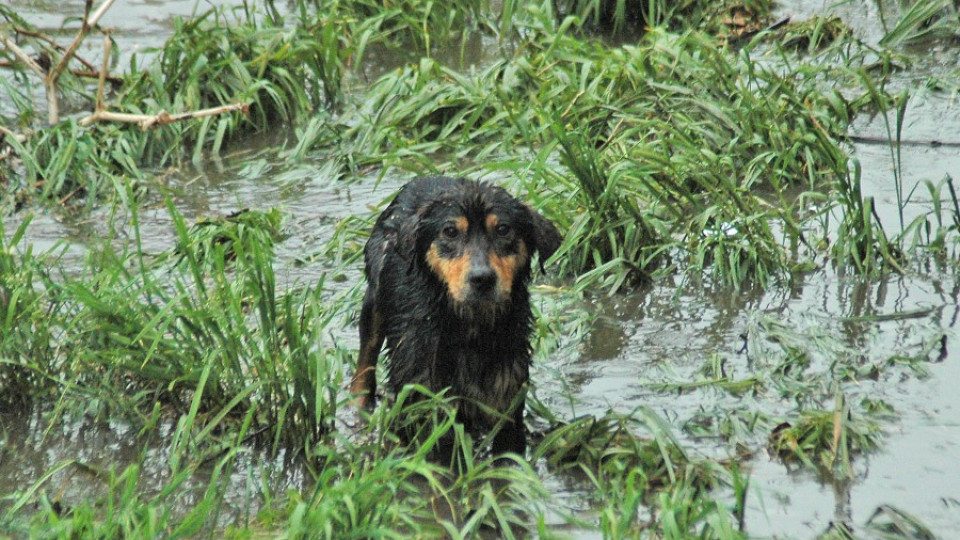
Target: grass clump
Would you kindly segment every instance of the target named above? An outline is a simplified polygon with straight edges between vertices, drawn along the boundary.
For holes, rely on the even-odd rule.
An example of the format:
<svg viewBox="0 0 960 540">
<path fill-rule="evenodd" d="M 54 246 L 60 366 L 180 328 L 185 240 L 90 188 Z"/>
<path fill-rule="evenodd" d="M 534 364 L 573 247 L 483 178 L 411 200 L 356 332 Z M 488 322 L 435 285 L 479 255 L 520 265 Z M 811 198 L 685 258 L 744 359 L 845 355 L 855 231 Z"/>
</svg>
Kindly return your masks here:
<svg viewBox="0 0 960 540">
<path fill-rule="evenodd" d="M 948 0 L 933 0 L 926 2 L 908 2 L 902 0 L 896 3 L 899 13 L 898 19 L 881 39 L 878 45 L 892 47 L 907 45 L 922 45 L 935 40 L 954 39 L 960 34 L 960 21 L 957 17 L 956 4 Z M 881 8 L 881 17 L 884 17 L 885 10 Z"/>
<path fill-rule="evenodd" d="M 533 457 L 544 460 L 553 471 L 575 471 L 583 475 L 594 488 L 593 497 L 603 502 L 600 518 L 600 528 L 606 538 L 643 538 L 652 533 L 671 537 L 738 538 L 742 536 L 734 518 L 734 511 L 711 497 L 708 492 L 726 482 L 740 480 L 708 461 L 692 460 L 671 435 L 665 422 L 650 410 L 638 409 L 629 414 L 608 413 L 598 418 L 587 416 L 560 423 L 555 422 L 535 448 Z M 638 437 L 637 430 L 650 433 L 651 439 Z"/>
<path fill-rule="evenodd" d="M 314 2 L 318 12 L 331 10 L 341 12 L 341 20 L 355 20 L 359 22 L 357 32 L 387 46 L 414 51 L 422 55 L 430 56 L 437 45 L 453 42 L 458 38 L 465 39 L 468 32 L 478 30 L 483 23 L 489 21 L 490 9 L 489 3 L 479 0 L 468 0 L 460 2 L 438 2 L 414 0 L 400 0 L 392 2 L 381 2 L 369 0 L 341 1 L 341 0 Z"/>
<path fill-rule="evenodd" d="M 862 415 L 854 415 L 844 399 L 838 397 L 838 407 L 831 411 L 804 411 L 795 423 L 782 423 L 770 433 L 769 446 L 771 452 L 788 462 L 800 463 L 807 467 L 843 477 L 852 475 L 851 458 L 856 455 L 866 453 L 876 449 L 879 445 L 879 426 Z"/>
<path fill-rule="evenodd" d="M 551 126 L 560 144 L 560 161 L 572 174 L 573 180 L 557 174 L 556 182 L 569 188 L 570 192 L 576 194 L 575 205 L 580 214 L 572 217 L 566 235 L 577 240 L 574 244 L 565 246 L 558 257 L 566 257 L 567 265 L 585 272 L 582 279 L 593 281 L 590 276 L 597 275 L 610 276 L 611 280 L 603 284 L 612 292 L 624 285 L 635 285 L 649 278 L 658 261 L 658 244 L 663 243 L 648 220 L 657 218 L 646 213 L 640 205 L 641 198 L 634 188 L 623 168 L 606 168 L 601 156 L 602 148 L 598 151 L 583 133 L 557 122 Z"/>
<path fill-rule="evenodd" d="M 634 434 L 634 428 L 645 425 L 640 418 L 641 414 L 619 415 L 611 412 L 599 418 L 588 416 L 555 426 L 547 432 L 535 452 L 535 456 L 545 458 L 548 464 L 555 468 L 576 468 L 601 481 L 605 475 L 620 476 L 629 470 L 636 469 L 646 474 L 645 489 L 675 483 L 689 463 L 687 456 L 663 429 L 665 425 L 655 424 L 659 436 L 652 439 L 641 439 Z M 657 423 L 662 422 L 646 410 L 645 415 Z"/>
<path fill-rule="evenodd" d="M 136 143 L 123 136 L 101 138 L 100 136 L 82 128 L 74 120 L 67 120 L 20 142 L 12 139 L 8 141 L 21 158 L 13 179 L 2 187 L 5 211 L 17 211 L 39 203 L 56 207 L 80 208 L 89 211 L 102 201 L 105 195 L 115 192 L 118 185 L 123 185 L 122 175 L 141 179 L 140 167 L 132 158 L 140 149 Z"/>
<path fill-rule="evenodd" d="M 792 49 L 811 54 L 836 44 L 842 44 L 850 39 L 851 28 L 837 16 L 824 17 L 816 16 L 807 20 L 789 24 L 781 31 L 780 42 L 785 49 Z"/>
<path fill-rule="evenodd" d="M 294 290 L 280 294 L 274 274 L 272 244 L 279 213 L 242 212 L 219 224 L 188 229 L 174 208 L 170 206 L 180 245 L 152 262 L 134 254 L 117 253 L 104 245 L 87 277 L 67 281 L 58 287 L 63 302 L 71 306 L 70 332 L 61 338 L 66 349 L 74 351 L 68 380 L 76 380 L 80 390 L 89 386 L 113 389 L 87 405 L 111 405 L 149 415 L 154 403 L 190 417 L 189 425 L 203 417 L 203 435 L 211 435 L 218 424 L 238 422 L 251 413 L 265 440 L 286 447 L 305 448 L 318 443 L 329 427 L 341 397 L 339 387 L 345 350 L 318 346 L 323 328 L 334 314 L 319 302 L 317 291 Z M 193 444 L 208 445 L 203 436 L 193 436 Z"/>
<path fill-rule="evenodd" d="M 582 142 L 577 149 L 580 155 L 594 155 L 598 163 L 593 168 L 621 178 L 617 185 L 628 186 L 624 199 L 646 202 L 646 219 L 642 221 L 625 212 L 617 216 L 654 232 L 645 236 L 648 253 L 666 252 L 684 261 L 694 275 L 707 271 L 717 281 L 736 285 L 752 279 L 762 284 L 774 277 L 785 277 L 804 255 L 797 250 L 805 241 L 793 216 L 795 202 L 780 196 L 773 206 L 765 200 L 765 190 L 777 195 L 789 186 L 825 187 L 846 173 L 846 159 L 838 146 L 838 136 L 847 120 L 846 111 L 836 111 L 816 86 L 796 82 L 802 73 L 785 74 L 761 69 L 746 56 L 731 57 L 697 34 L 679 37 L 651 35 L 643 48 L 626 48 L 606 57 L 610 71 L 595 70 L 607 94 L 588 98 L 597 105 L 577 107 L 565 125 L 582 126 L 564 137 L 597 141 L 594 149 Z M 777 238 L 772 223 L 783 223 L 782 238 Z M 820 100 L 825 107 L 808 108 L 811 100 Z M 624 235 L 613 235 L 617 242 L 630 245 Z M 598 216 L 598 222 L 611 223 L 609 216 Z M 817 137 L 810 137 L 810 129 L 820 129 Z M 823 116 L 810 118 L 811 109 Z"/>
<path fill-rule="evenodd" d="M 526 462 L 516 457 L 495 459 L 480 450 L 488 445 L 490 436 L 475 441 L 455 420 L 456 412 L 452 399 L 439 395 L 428 395 L 424 389 L 408 388 L 374 413 L 360 440 L 343 448 L 319 447 L 316 456 L 322 465 L 316 474 L 314 488 L 302 497 L 294 495 L 284 538 L 316 537 L 339 538 L 346 536 L 399 538 L 420 537 L 441 537 L 466 538 L 493 533 L 506 538 L 522 537 L 530 528 L 529 517 L 542 513 L 546 494 L 536 474 Z"/>
<path fill-rule="evenodd" d="M 199 261 L 217 255 L 216 250 L 222 249 L 222 258 L 227 261 L 234 261 L 238 255 L 238 248 L 242 253 L 245 246 L 256 246 L 259 255 L 273 257 L 275 243 L 282 240 L 282 214 L 278 209 L 274 208 L 267 211 L 253 211 L 245 209 L 229 214 L 221 218 L 202 219 L 190 227 L 185 238 L 181 238 L 181 242 L 185 240 L 189 245 L 178 245 L 173 252 L 179 256 L 178 262 L 183 261 L 184 257 L 195 256 Z"/>
<path fill-rule="evenodd" d="M 252 104 L 249 120 L 253 129 L 263 130 L 272 122 L 287 122 L 304 118 L 323 106 L 336 107 L 342 99 L 341 82 L 344 60 L 349 51 L 339 40 L 332 39 L 322 29 L 331 22 L 317 16 L 288 26 L 284 20 L 249 8 L 230 12 L 221 8 L 210 10 L 190 20 L 178 20 L 171 38 L 142 72 L 134 71 L 129 76 L 131 83 L 121 93 L 153 100 L 153 105 L 168 110 L 193 110 L 238 101 L 246 101 Z M 193 129 L 233 132 L 237 129 L 214 124 Z"/>
<path fill-rule="evenodd" d="M 21 161 L 16 182 L 5 183 L 4 192 L 25 202 L 35 197 L 60 205 L 87 200 L 92 204 L 102 200 L 102 193 L 124 185 L 115 177 L 144 178 L 142 167 L 163 166 L 188 157 L 199 159 L 207 149 L 218 153 L 225 143 L 244 133 L 263 130 L 281 123 L 301 120 L 325 107 L 336 107 L 342 98 L 340 86 L 346 52 L 338 39 L 330 39 L 332 30 L 328 29 L 318 39 L 314 29 L 330 26 L 318 18 L 288 27 L 282 21 L 251 9 L 229 11 L 218 7 L 189 20 L 177 19 L 173 35 L 156 55 L 142 67 L 135 56 L 105 107 L 112 112 L 152 117 L 161 113 L 185 113 L 237 103 L 249 104 L 246 115 L 220 114 L 143 129 L 132 124 L 101 122 L 85 129 L 75 117 L 52 126 L 39 128 L 22 138 L 5 138 Z M 78 98 L 87 98 L 89 89 L 80 83 L 74 87 L 60 86 L 59 91 Z M 16 116 L 31 119 L 32 100 L 15 100 Z M 40 35 L 22 20 L 28 35 Z"/>
<path fill-rule="evenodd" d="M 899 508 L 889 505 L 880 505 L 867 521 L 865 529 L 880 538 L 912 538 L 926 540 L 933 540 L 939 537 L 915 516 Z"/>
<path fill-rule="evenodd" d="M 456 476 L 451 476 L 449 469 L 403 453 L 393 453 L 371 461 L 328 463 L 318 476 L 315 488 L 303 498 L 295 495 L 290 502 L 289 521 L 283 525 L 283 538 L 306 538 L 381 537 L 386 538 L 441 537 L 468 538 L 476 535 L 497 533 L 506 538 L 521 537 L 528 527 L 525 515 L 536 513 L 536 506 L 543 498 L 542 488 L 530 468 L 510 469 L 495 466 L 489 459 L 476 462 Z"/>
<path fill-rule="evenodd" d="M 54 256 L 36 256 L 24 237 L 31 221 L 28 217 L 9 237 L 0 221 L 0 337 L 0 411 L 24 410 L 55 386 L 55 377 L 50 377 L 59 371 L 61 360 L 49 345 L 56 342 L 62 330 L 57 323 L 65 310 L 65 305 L 52 294 L 53 280 L 49 270 L 58 262 Z"/>
<path fill-rule="evenodd" d="M 347 133 L 347 147 L 350 152 L 363 157 L 367 164 L 398 163 L 408 159 L 416 159 L 415 164 L 404 166 L 413 170 L 435 167 L 426 159 L 429 154 L 444 152 L 456 154 L 473 153 L 478 145 L 489 144 L 507 148 L 511 140 L 501 132 L 497 142 L 493 141 L 495 126 L 509 126 L 509 111 L 501 110 L 496 90 L 496 79 L 503 75 L 504 66 L 496 65 L 470 77 L 461 75 L 431 59 L 424 58 L 416 65 L 406 67 L 379 79 L 370 89 L 367 102 L 356 112 Z"/>
</svg>

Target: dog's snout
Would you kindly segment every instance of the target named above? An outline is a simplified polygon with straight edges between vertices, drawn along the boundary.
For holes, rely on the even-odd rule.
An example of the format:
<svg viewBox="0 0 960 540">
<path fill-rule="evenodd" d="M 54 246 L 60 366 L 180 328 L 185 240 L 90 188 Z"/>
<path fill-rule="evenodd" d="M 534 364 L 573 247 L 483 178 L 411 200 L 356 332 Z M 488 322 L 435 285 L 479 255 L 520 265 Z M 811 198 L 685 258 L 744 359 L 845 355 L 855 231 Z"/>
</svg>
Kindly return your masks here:
<svg viewBox="0 0 960 540">
<path fill-rule="evenodd" d="M 486 292 L 492 289 L 496 282 L 497 277 L 493 269 L 487 264 L 480 264 L 471 269 L 467 276 L 470 285 L 476 292 Z"/>
</svg>

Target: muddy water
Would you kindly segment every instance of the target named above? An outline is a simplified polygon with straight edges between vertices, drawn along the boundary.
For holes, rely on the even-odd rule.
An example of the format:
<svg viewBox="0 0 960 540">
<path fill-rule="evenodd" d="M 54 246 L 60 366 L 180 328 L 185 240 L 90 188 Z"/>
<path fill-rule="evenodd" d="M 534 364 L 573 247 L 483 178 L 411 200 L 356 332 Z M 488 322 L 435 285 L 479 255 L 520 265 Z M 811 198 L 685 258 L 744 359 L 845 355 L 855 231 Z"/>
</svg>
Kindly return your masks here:
<svg viewBox="0 0 960 540">
<path fill-rule="evenodd" d="M 914 515 L 942 538 L 960 537 L 960 491 L 956 483 L 960 446 L 960 353 L 957 346 L 960 285 L 957 275 L 935 268 L 876 281 L 840 276 L 827 267 L 791 285 L 766 291 L 715 292 L 691 287 L 678 296 L 676 283 L 659 283 L 651 288 L 591 302 L 586 308 L 598 316 L 582 340 L 567 345 L 537 365 L 534 374 L 538 396 L 555 411 L 572 416 L 648 406 L 667 419 L 693 456 L 725 457 L 733 452 L 724 441 L 684 427 L 718 421 L 748 411 L 774 419 L 790 416 L 796 402 L 773 392 L 739 396 L 710 387 L 683 391 L 665 390 L 663 384 L 697 380 L 705 362 L 718 357 L 735 380 L 749 377 L 756 366 L 778 355 L 765 330 L 782 324 L 810 345 L 808 371 L 827 375 L 836 356 L 856 359 L 850 363 L 886 365 L 898 356 L 915 357 L 934 340 L 946 344 L 910 365 L 897 365 L 842 388 L 850 400 L 882 400 L 893 407 L 897 418 L 885 422 L 881 451 L 854 460 L 854 478 L 840 482 L 787 466 L 763 453 L 764 430 L 758 430 L 745 441 L 756 453 L 748 463 L 747 529 L 751 536 L 809 538 L 826 531 L 832 521 L 862 527 L 879 507 L 887 504 Z M 323 162 L 290 162 L 275 149 L 283 146 L 287 135 L 278 133 L 237 146 L 221 157 L 165 177 L 187 219 L 225 214 L 243 208 L 284 208 L 290 236 L 279 249 L 278 275 L 289 284 L 317 282 L 329 266 L 314 257 L 324 246 L 340 218 L 365 215 L 404 181 L 396 176 L 343 185 Z M 960 172 L 960 151 L 947 143 L 960 141 L 960 121 L 952 102 L 929 96 L 910 101 L 903 138 L 917 143 L 900 147 L 899 169 L 888 144 L 858 143 L 853 150 L 863 166 L 864 193 L 876 198 L 882 220 L 890 233 L 899 229 L 898 194 L 913 193 L 904 213 L 905 223 L 929 209 L 932 200 L 922 183 Z M 164 481 L 164 448 L 142 445 L 125 425 L 93 426 L 78 421 L 42 437 L 46 425 L 40 416 L 4 426 L 7 437 L 0 458 L 0 486 L 27 486 L 63 460 L 76 459 L 93 465 L 144 462 L 146 480 Z M 103 24 L 116 25 L 126 36 L 116 36 L 128 49 L 158 45 L 169 30 L 172 15 L 191 13 L 193 1 L 119 3 Z M 67 260 L 83 257 L 85 240 L 105 230 L 104 213 L 80 222 L 64 222 L 48 214 L 37 215 L 27 236 L 39 252 L 59 243 L 67 247 Z M 223 516 L 224 523 L 250 515 L 249 479 L 270 476 L 274 492 L 303 484 L 302 474 L 279 463 L 250 462 L 239 465 Z M 157 253 L 173 244 L 171 225 L 162 204 L 141 211 L 145 246 Z M 588 491 L 543 471 L 556 504 L 589 520 Z M 868 36 L 880 36 L 875 2 L 839 2 L 836 11 Z M 64 18 L 59 3 L 34 2 L 23 15 L 49 29 L 58 28 Z M 825 2 L 784 2 L 780 12 L 799 18 L 828 11 Z M 882 138 L 886 132 L 883 118 L 862 118 L 855 124 L 855 135 Z M 60 482 L 73 498 L 88 496 L 84 483 L 67 479 Z M 355 347 L 354 330 L 345 322 L 341 338 Z M 8 233 L 22 216 L 4 219 Z M 569 531 L 576 538 L 591 538 L 591 532 Z M 894 169 L 902 176 L 901 188 L 894 183 Z M 359 280 L 359 267 L 344 282 Z M 204 479 L 197 478 L 197 490 L 205 488 Z"/>
<path fill-rule="evenodd" d="M 201 13 L 214 6 L 237 6 L 243 4 L 242 0 L 156 0 L 123 0 L 115 2 L 100 19 L 100 26 L 109 30 L 119 45 L 119 66 L 126 66 L 131 55 L 136 54 L 141 55 L 162 45 L 171 32 L 176 18 L 188 18 L 194 14 Z M 79 19 L 83 17 L 85 1 L 39 0 L 13 0 L 19 15 L 47 35 L 60 36 L 57 40 L 66 44 L 75 36 L 79 27 Z M 102 62 L 103 42 L 102 38 L 88 38 L 82 44 L 77 54 L 97 66 Z M 94 2 L 94 12 L 103 2 Z"/>
<path fill-rule="evenodd" d="M 774 392 L 764 392 L 761 397 L 739 396 L 712 389 L 664 393 L 658 383 L 701 380 L 700 367 L 715 355 L 725 359 L 726 374 L 739 381 L 752 373 L 751 365 L 762 365 L 769 350 L 750 350 L 762 344 L 744 340 L 761 320 L 772 320 L 827 345 L 830 351 L 860 356 L 859 363 L 879 363 L 897 354 L 917 354 L 925 342 L 947 335 L 946 355 L 938 359 L 939 348 L 921 363 L 930 375 L 920 378 L 897 368 L 881 374 L 879 380 L 864 380 L 844 388 L 848 398 L 882 400 L 893 406 L 900 417 L 886 426 L 882 451 L 854 462 L 855 477 L 850 483 L 827 481 L 808 471 L 794 470 L 764 453 L 762 440 L 753 441 L 757 454 L 749 461 L 750 487 L 746 517 L 747 530 L 753 535 L 809 538 L 824 532 L 831 521 L 863 525 L 881 504 L 893 505 L 914 515 L 946 539 L 960 533 L 960 511 L 954 478 L 960 451 L 960 397 L 953 389 L 960 367 L 960 356 L 952 349 L 957 337 L 958 287 L 955 276 L 895 278 L 879 283 L 866 283 L 825 272 L 811 276 L 792 290 L 774 290 L 762 295 L 703 294 L 701 290 L 674 300 L 672 288 L 664 287 L 642 294 L 624 296 L 599 306 L 602 330 L 590 336 L 578 355 L 558 360 L 566 365 L 560 370 L 577 397 L 579 414 L 599 414 L 610 408 L 626 412 L 639 405 L 650 406 L 679 427 L 694 419 L 719 421 L 741 411 L 759 412 L 776 417 L 788 414 L 796 406 L 788 399 L 778 400 Z M 697 455 L 712 456 L 733 451 L 712 438 L 685 435 L 684 445 Z M 833 358 L 813 348 L 808 371 L 828 373 Z M 850 322 L 896 313 L 922 316 L 879 322 Z M 563 411 L 566 398 L 557 393 L 549 405 Z M 829 409 L 832 405 L 829 395 L 821 405 Z"/>
</svg>

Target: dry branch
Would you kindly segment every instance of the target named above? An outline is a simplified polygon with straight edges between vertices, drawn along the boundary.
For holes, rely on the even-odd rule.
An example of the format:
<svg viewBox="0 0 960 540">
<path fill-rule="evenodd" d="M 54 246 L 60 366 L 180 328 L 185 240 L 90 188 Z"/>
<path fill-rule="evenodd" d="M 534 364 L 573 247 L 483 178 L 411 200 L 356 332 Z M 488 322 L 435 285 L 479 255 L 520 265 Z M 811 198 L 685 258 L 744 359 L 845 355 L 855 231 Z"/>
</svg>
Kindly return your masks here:
<svg viewBox="0 0 960 540">
<path fill-rule="evenodd" d="M 119 113 L 103 110 L 97 111 L 79 121 L 81 126 L 87 126 L 97 122 L 137 123 L 144 130 L 158 124 L 168 124 L 185 120 L 223 114 L 228 112 L 239 111 L 246 114 L 249 109 L 250 103 L 240 103 L 227 105 L 183 113 L 171 114 L 166 111 L 161 111 L 155 115 Z"/>
<path fill-rule="evenodd" d="M 48 73 L 47 77 L 55 82 L 65 68 L 70 59 L 72 58 L 91 28 L 95 27 L 106 12 L 115 0 L 105 0 L 93 15 L 89 16 L 85 15 L 81 28 L 71 44 L 67 48 L 60 60 L 52 70 Z M 90 2 L 87 2 L 87 8 L 89 13 Z"/>
<path fill-rule="evenodd" d="M 59 44 L 53 39 L 43 33 L 16 26 L 12 29 L 17 36 L 25 36 L 33 38 L 43 42 L 62 54 L 68 49 Z M 78 54 L 74 53 L 73 58 L 85 66 L 87 70 L 95 72 L 96 68 L 92 63 Z M 70 70 L 75 72 L 83 70 Z"/>
<path fill-rule="evenodd" d="M 15 42 L 0 31 L 0 41 L 6 48 L 12 52 L 14 56 L 35 72 L 42 77 L 46 76 L 45 70 L 32 58 L 27 53 L 17 46 Z"/>
<path fill-rule="evenodd" d="M 69 70 L 71 74 L 79 78 L 90 78 L 97 79 L 101 77 L 99 70 L 93 69 L 74 69 Z M 107 75 L 106 80 L 114 85 L 121 85 L 124 81 L 123 77 L 111 75 Z M 0 60 L 0 68 L 12 68 L 16 63 L 4 60 Z"/>
<path fill-rule="evenodd" d="M 104 109 L 103 100 L 103 96 L 105 88 L 107 70 L 109 69 L 109 65 L 112 49 L 112 41 L 108 33 L 104 39 L 104 46 L 103 61 L 100 73 L 95 105 L 95 112 L 99 112 Z"/>
<path fill-rule="evenodd" d="M 73 41 L 64 51 L 58 62 L 48 71 L 44 69 L 24 51 L 17 46 L 15 42 L 4 34 L 0 33 L 0 42 L 12 52 L 14 56 L 43 78 L 48 107 L 48 117 L 49 123 L 54 124 L 59 121 L 59 104 L 56 84 L 60 76 L 76 53 L 83 40 L 97 24 L 115 0 L 105 0 L 91 15 L 92 0 L 87 0 L 85 12 L 81 27 Z"/>
<path fill-rule="evenodd" d="M 16 133 L 0 125 L 0 143 L 7 139 L 14 139 L 22 143 L 27 139 L 27 135 Z"/>
<path fill-rule="evenodd" d="M 157 124 L 166 124 L 188 119 L 217 115 L 233 111 L 239 110 L 246 114 L 250 104 L 236 104 L 171 115 L 167 111 L 162 111 L 155 115 L 149 115 L 109 112 L 104 105 L 104 96 L 106 77 L 112 50 L 112 41 L 108 33 L 104 40 L 103 64 L 101 68 L 96 98 L 94 113 L 80 120 L 79 125 L 85 126 L 104 121 L 127 123 L 136 123 L 140 125 L 141 129 L 145 130 Z"/>
<path fill-rule="evenodd" d="M 57 123 L 59 119 L 59 106 L 56 88 L 56 82 L 70 60 L 74 55 L 91 28 L 95 27 L 99 21 L 115 0 L 105 0 L 93 15 L 88 14 L 92 4 L 92 0 L 87 0 L 85 14 L 81 27 L 74 40 L 66 50 L 56 65 L 49 71 L 44 79 L 46 89 L 48 105 L 48 119 L 51 124 Z"/>
<path fill-rule="evenodd" d="M 0 126 L 0 135 L 4 135 L 0 139 L 7 137 L 17 138 L 16 139 L 22 142 L 26 139 L 25 135 L 15 133 L 8 129 L 3 126 Z"/>
<path fill-rule="evenodd" d="M 112 41 L 108 32 L 104 40 L 104 48 L 103 63 L 99 72 L 95 72 L 89 62 L 81 61 L 90 70 L 84 74 L 97 76 L 98 80 L 95 109 L 93 113 L 79 121 L 81 126 L 88 126 L 97 122 L 137 123 L 144 130 L 158 124 L 166 124 L 191 119 L 217 115 L 235 111 L 240 111 L 246 114 L 249 109 L 250 103 L 234 104 L 175 114 L 162 111 L 154 115 L 121 113 L 107 111 L 104 102 L 105 85 L 107 81 L 113 82 L 122 80 L 108 75 L 112 46 Z M 50 123 L 56 123 L 59 119 L 59 109 L 56 88 L 57 80 L 75 54 L 80 44 L 102 17 L 115 0 L 105 0 L 91 16 L 90 12 L 92 1 L 87 0 L 84 18 L 81 28 L 71 45 L 65 49 L 56 47 L 64 52 L 58 63 L 47 72 L 11 39 L 0 32 L 0 42 L 20 61 L 43 78 L 47 96 Z M 0 134 L 10 137 L 15 135 L 0 126 Z"/>
</svg>

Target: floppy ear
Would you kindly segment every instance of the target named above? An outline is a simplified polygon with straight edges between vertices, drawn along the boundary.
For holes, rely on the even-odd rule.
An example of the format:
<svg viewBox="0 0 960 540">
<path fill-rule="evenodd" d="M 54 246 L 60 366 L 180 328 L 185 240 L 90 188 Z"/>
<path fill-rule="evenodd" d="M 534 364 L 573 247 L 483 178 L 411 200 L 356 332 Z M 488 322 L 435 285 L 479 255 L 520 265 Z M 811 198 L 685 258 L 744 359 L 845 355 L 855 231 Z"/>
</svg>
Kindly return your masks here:
<svg viewBox="0 0 960 540">
<path fill-rule="evenodd" d="M 430 214 L 440 205 L 440 201 L 435 200 L 426 203 L 417 208 L 416 212 L 406 217 L 400 227 L 398 247 L 404 253 L 410 255 L 410 261 L 412 266 L 418 262 L 422 254 L 426 252 L 433 239 L 430 234 Z"/>
<path fill-rule="evenodd" d="M 543 271 L 544 262 L 553 255 L 560 246 L 564 238 L 554 224 L 538 212 L 528 206 L 533 222 L 534 242 L 535 251 L 539 252 L 541 271 Z"/>
</svg>

